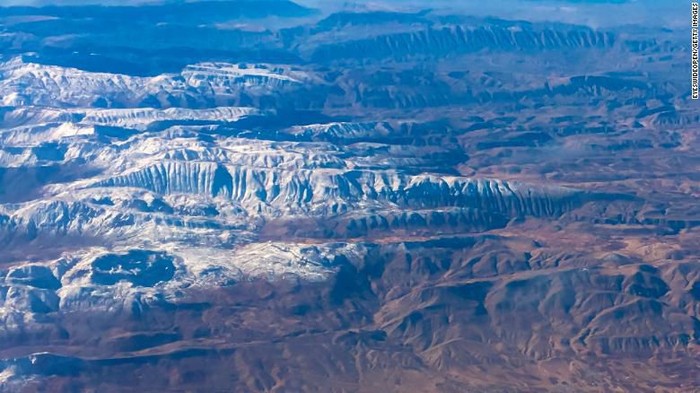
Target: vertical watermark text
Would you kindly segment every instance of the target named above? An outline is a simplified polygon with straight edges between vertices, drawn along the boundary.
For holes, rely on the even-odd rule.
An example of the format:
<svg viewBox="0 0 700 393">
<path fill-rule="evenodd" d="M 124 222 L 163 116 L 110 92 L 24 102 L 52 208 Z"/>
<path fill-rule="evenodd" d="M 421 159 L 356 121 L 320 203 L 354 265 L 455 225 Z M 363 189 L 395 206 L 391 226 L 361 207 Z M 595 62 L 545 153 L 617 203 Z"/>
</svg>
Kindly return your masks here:
<svg viewBox="0 0 700 393">
<path fill-rule="evenodd" d="M 691 5 L 691 89 L 692 99 L 697 100 L 699 99 L 699 70 L 698 47 L 699 46 L 698 39 L 698 32 L 699 26 L 698 15 L 700 6 L 698 2 L 692 2 Z"/>
</svg>

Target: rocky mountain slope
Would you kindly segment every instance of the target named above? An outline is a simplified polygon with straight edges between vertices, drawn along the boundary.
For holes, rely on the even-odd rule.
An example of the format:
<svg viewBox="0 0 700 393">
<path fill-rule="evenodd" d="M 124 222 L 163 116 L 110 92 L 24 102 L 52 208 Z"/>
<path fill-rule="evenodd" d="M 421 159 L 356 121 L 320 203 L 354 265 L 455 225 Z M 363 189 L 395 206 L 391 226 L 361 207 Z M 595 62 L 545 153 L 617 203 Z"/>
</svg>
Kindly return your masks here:
<svg viewBox="0 0 700 393">
<path fill-rule="evenodd" d="M 326 15 L 281 0 L 265 7 L 244 0 L 238 4 L 211 2 L 141 7 L 0 8 L 2 60 L 0 75 L 0 392 L 146 391 L 403 392 L 695 392 L 700 384 L 700 271 L 698 267 L 698 121 L 682 71 L 690 53 L 679 32 L 662 26 L 597 28 L 553 22 L 531 22 L 465 16 L 444 10 L 343 12 Z M 116 18 L 122 22 L 112 32 L 97 29 Z"/>
</svg>

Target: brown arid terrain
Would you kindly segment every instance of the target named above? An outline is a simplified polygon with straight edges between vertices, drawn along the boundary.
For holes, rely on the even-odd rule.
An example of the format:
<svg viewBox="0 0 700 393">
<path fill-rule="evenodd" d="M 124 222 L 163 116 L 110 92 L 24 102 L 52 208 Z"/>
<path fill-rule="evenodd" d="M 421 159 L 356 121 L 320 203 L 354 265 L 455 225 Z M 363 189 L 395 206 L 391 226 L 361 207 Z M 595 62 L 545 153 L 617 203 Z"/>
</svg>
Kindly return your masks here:
<svg viewBox="0 0 700 393">
<path fill-rule="evenodd" d="M 201 3 L 138 7 L 0 8 L 0 99 L 0 392 L 195 392 L 700 393 L 700 105 L 690 99 L 690 42 L 685 28 L 617 24 L 590 28 L 579 24 L 463 15 L 466 11 L 353 8 L 329 14 L 279 0 L 268 2 Z M 641 3 L 590 6 L 597 12 L 640 12 Z M 107 33 L 99 26 L 125 21 Z"/>
</svg>

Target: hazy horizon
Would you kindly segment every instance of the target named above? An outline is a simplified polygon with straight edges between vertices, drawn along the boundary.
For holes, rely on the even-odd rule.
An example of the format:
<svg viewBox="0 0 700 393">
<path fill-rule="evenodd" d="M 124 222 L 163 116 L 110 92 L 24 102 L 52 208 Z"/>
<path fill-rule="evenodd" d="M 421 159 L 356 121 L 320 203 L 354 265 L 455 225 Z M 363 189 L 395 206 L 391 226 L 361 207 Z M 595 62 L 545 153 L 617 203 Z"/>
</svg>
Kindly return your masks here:
<svg viewBox="0 0 700 393">
<path fill-rule="evenodd" d="M 456 2 L 447 0 L 408 0 L 404 1 L 390 0 L 344 1 L 318 0 L 299 0 L 294 2 L 307 7 L 315 8 L 327 13 L 345 10 L 378 10 L 408 12 L 423 9 L 456 10 L 478 16 L 491 16 L 509 19 L 521 19 L 535 21 L 558 21 L 568 23 L 584 24 L 594 27 L 601 27 L 628 24 L 645 24 L 675 28 L 685 26 L 687 17 L 686 4 L 669 1 L 639 0 L 522 0 L 499 0 L 491 2 L 471 1 Z M 234 0 L 6 0 L 2 7 L 23 6 L 41 7 L 46 6 L 71 6 L 90 5 L 123 6 L 153 5 L 171 3 L 190 3 L 200 1 L 236 1 Z"/>
</svg>

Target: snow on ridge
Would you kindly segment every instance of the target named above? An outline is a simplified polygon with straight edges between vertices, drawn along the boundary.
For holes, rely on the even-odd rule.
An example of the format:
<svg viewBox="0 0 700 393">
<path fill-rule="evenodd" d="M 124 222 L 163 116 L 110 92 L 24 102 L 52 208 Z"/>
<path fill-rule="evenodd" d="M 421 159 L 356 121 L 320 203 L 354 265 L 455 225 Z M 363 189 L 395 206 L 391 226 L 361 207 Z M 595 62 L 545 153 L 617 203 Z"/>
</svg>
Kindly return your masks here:
<svg viewBox="0 0 700 393">
<path fill-rule="evenodd" d="M 218 121 L 235 121 L 245 116 L 255 115 L 260 113 L 257 109 L 250 107 L 215 107 L 217 108 L 204 109 L 170 108 L 166 109 L 144 108 L 110 109 L 89 109 L 84 112 L 85 116 L 80 123 L 127 127 L 132 128 L 141 129 L 156 121 L 180 120 L 193 121 L 203 120 Z"/>
<path fill-rule="evenodd" d="M 230 77 L 234 78 L 255 77 L 263 77 L 296 83 L 300 83 L 309 78 L 309 73 L 302 71 L 294 71 L 286 67 L 262 64 L 256 64 L 248 65 L 216 62 L 214 63 L 199 63 L 194 65 L 188 66 L 183 70 L 182 75 L 186 77 L 206 76 L 207 77 Z"/>
<path fill-rule="evenodd" d="M 456 209 L 484 211 L 509 217 L 528 215 L 555 215 L 575 205 L 576 191 L 516 184 L 505 181 L 405 172 L 393 157 L 383 158 L 390 169 L 362 169 L 361 158 L 342 144 L 322 142 L 329 139 L 360 139 L 390 135 L 397 131 L 387 123 L 333 123 L 294 127 L 281 132 L 313 137 L 277 140 L 253 139 L 200 134 L 196 121 L 227 122 L 262 113 L 251 107 L 224 106 L 217 98 L 243 91 L 273 92 L 303 83 L 314 83 L 314 75 L 286 67 L 205 63 L 187 67 L 181 73 L 144 78 L 27 63 L 18 58 L 0 65 L 0 92 L 4 105 L 0 127 L 0 165 L 35 167 L 48 164 L 69 172 L 40 185 L 25 201 L 0 205 L 0 234 L 11 233 L 22 239 L 49 239 L 92 241 L 100 244 L 69 244 L 59 259 L 38 262 L 50 267 L 60 285 L 59 290 L 38 288 L 18 282 L 8 283 L 18 295 L 8 304 L 0 293 L 0 328 L 4 328 L 2 313 L 40 300 L 52 309 L 127 309 L 176 294 L 183 288 L 220 286 L 248 278 L 322 280 L 329 278 L 344 260 L 363 257 L 364 250 L 359 246 L 317 238 L 306 243 L 258 242 L 263 227 L 271 221 L 302 218 L 322 221 L 348 218 L 347 212 L 355 213 L 361 222 L 365 215 L 389 221 L 381 212 L 400 215 Z M 208 109 L 189 109 L 172 104 L 168 110 L 146 105 L 149 98 L 166 102 L 179 93 L 212 100 L 199 102 Z M 160 268 L 173 275 L 147 286 L 140 280 Z M 116 260 L 114 266 L 94 266 L 95 259 Z M 350 230 L 353 223 L 338 225 L 339 231 Z M 119 265 L 117 261 L 130 258 L 131 267 Z M 149 252 L 146 256 L 128 254 L 135 250 Z M 106 110 L 113 102 L 127 107 Z M 7 284 L 2 271 L 0 286 Z M 164 127 L 148 127 L 162 121 Z M 122 274 L 132 268 L 135 274 Z"/>
<path fill-rule="evenodd" d="M 320 79 L 307 72 L 295 70 L 287 66 L 262 64 L 250 65 L 227 63 L 201 63 L 185 67 L 179 74 L 164 74 L 152 77 L 133 76 L 122 74 L 86 71 L 75 68 L 39 64 L 25 61 L 18 57 L 0 64 L 0 94 L 3 106 L 26 106 L 30 105 L 72 107 L 103 107 L 107 106 L 128 107 L 138 107 L 151 106 L 156 102 L 166 106 L 179 106 L 171 99 L 179 100 L 187 98 L 207 99 L 214 102 L 218 95 L 230 95 L 245 91 L 258 91 L 269 92 L 314 81 L 319 83 Z"/>
</svg>

